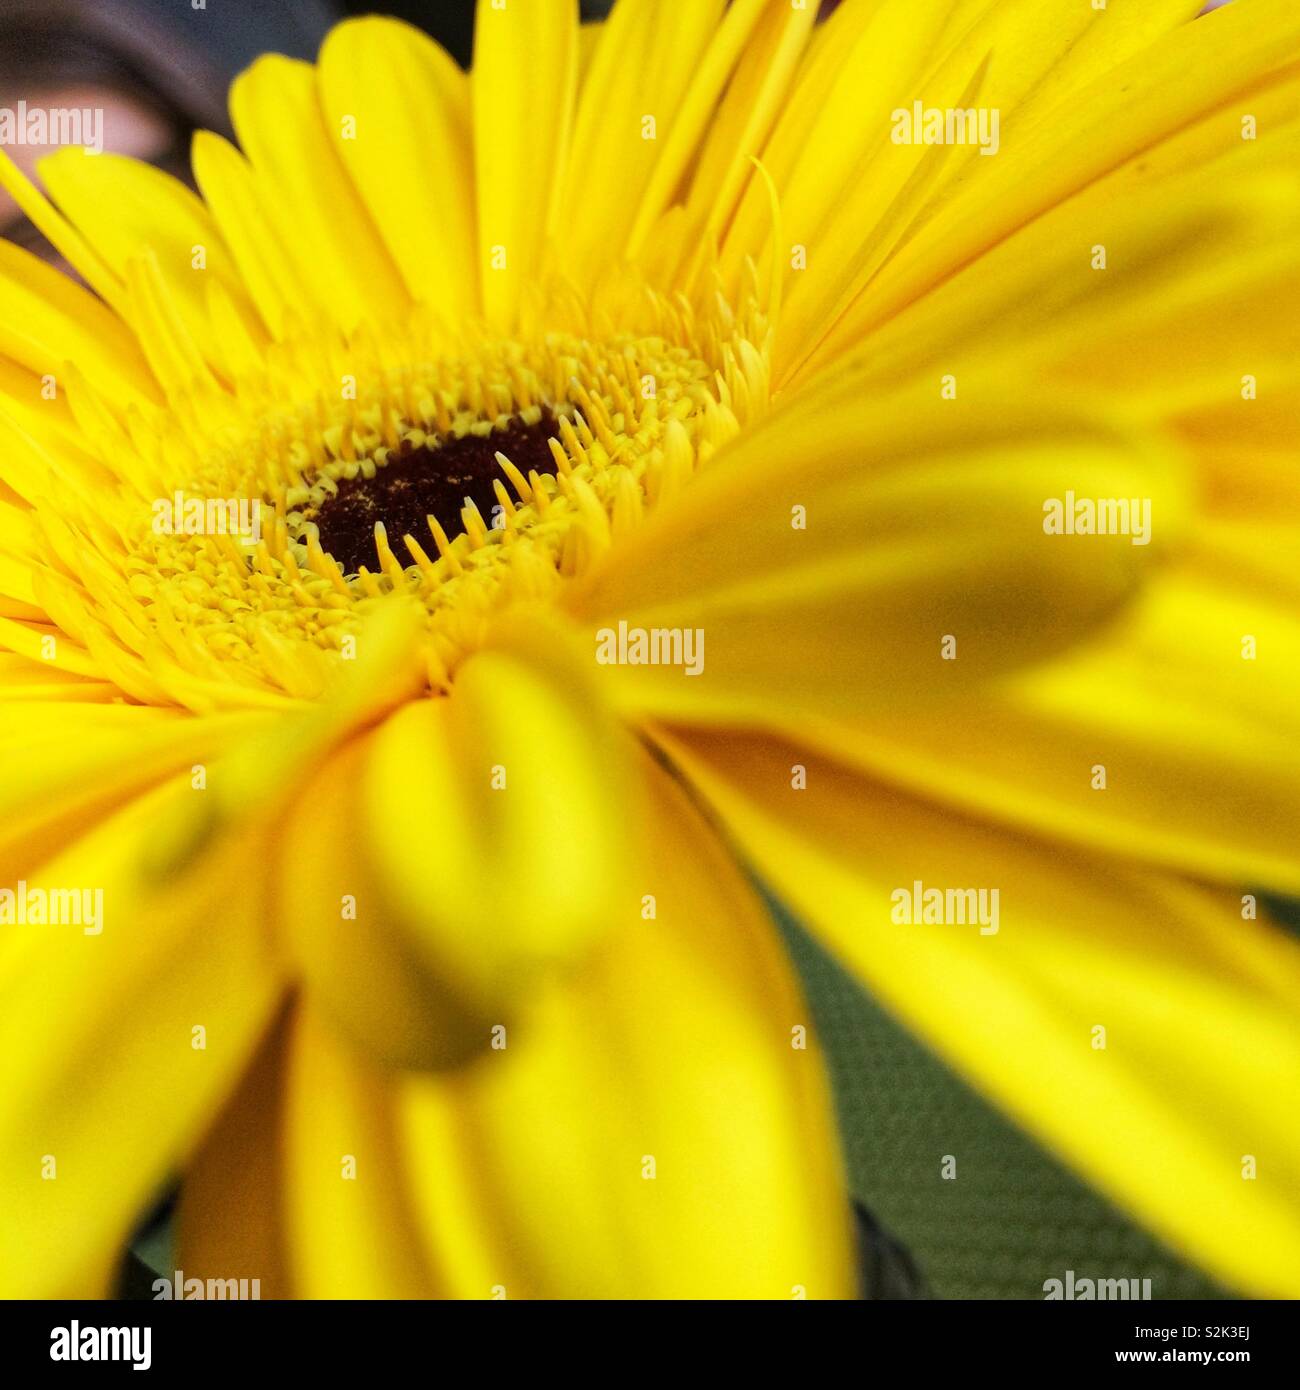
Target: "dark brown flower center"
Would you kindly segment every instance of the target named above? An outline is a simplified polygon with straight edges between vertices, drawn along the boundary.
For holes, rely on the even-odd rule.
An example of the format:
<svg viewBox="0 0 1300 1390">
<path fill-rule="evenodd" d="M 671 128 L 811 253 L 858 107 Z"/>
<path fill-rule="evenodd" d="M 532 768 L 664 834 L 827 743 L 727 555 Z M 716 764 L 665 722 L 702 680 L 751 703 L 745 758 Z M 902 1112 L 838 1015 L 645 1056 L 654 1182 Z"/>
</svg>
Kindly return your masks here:
<svg viewBox="0 0 1300 1390">
<path fill-rule="evenodd" d="M 515 419 L 485 435 L 469 434 L 423 445 L 403 444 L 369 480 L 362 475 L 339 481 L 337 493 L 323 501 L 313 517 L 322 547 L 350 575 L 364 565 L 373 572 L 377 567 L 374 527 L 383 522 L 395 554 L 409 564 L 402 537 L 409 534 L 423 545 L 430 539 L 426 517 L 433 516 L 451 538 L 465 531 L 461 510 L 471 501 L 490 528 L 498 505 L 493 481 L 504 476 L 495 455 L 502 453 L 527 477 L 531 471 L 554 475 L 557 468 L 547 441 L 558 432 L 555 417 L 547 410 L 534 425 Z"/>
</svg>

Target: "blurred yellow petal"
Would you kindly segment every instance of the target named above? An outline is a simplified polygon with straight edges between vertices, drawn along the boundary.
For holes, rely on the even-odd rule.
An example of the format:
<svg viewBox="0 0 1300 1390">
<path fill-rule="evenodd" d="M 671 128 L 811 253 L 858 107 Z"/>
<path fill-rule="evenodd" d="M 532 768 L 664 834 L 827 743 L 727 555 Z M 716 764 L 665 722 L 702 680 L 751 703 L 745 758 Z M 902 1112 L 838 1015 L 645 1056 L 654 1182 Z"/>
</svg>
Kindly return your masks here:
<svg viewBox="0 0 1300 1390">
<path fill-rule="evenodd" d="M 133 804 L 25 879 L 24 902 L 42 901 L 53 914 L 62 891 L 79 905 L 80 924 L 11 923 L 0 932 L 0 1054 L 6 1064 L 0 1092 L 0 1181 L 10 1198 L 0 1234 L 0 1280 L 7 1296 L 103 1296 L 113 1256 L 174 1166 L 183 1161 L 242 1070 L 272 1014 L 279 981 L 264 938 L 265 868 L 243 843 L 232 839 L 184 873 L 161 874 L 152 854 L 159 830 L 182 798 L 202 795 L 187 788 L 162 791 Z"/>
<path fill-rule="evenodd" d="M 187 1278 L 249 1280 L 249 1291 L 264 1299 L 291 1297 L 293 1292 L 284 1240 L 283 1179 L 280 1163 L 284 1125 L 284 1055 L 287 1026 L 282 1017 L 266 1036 L 235 1091 L 215 1119 L 185 1171 L 173 1228 L 177 1267 Z"/>
<path fill-rule="evenodd" d="M 113 685 L 49 667 L 46 663 L 35 662 L 12 654 L 0 653 L 0 702 L 30 702 L 43 704 L 62 701 L 101 704 L 120 699 L 120 693 Z"/>
<path fill-rule="evenodd" d="M 579 29 L 579 86 L 584 81 L 600 39 L 604 32 L 604 20 L 584 20 Z"/>
<path fill-rule="evenodd" d="M 282 1201 L 294 1296 L 305 1298 L 410 1298 L 430 1296 L 429 1281 L 422 1263 L 420 1233 L 412 1228 L 403 1179 L 396 1110 L 388 1089 L 303 1010 L 290 1022 L 285 1063 L 285 1098 Z"/>
<path fill-rule="evenodd" d="M 6 704 L 5 726 L 0 741 L 5 776 L 0 783 L 0 884 L 7 884 L 33 869 L 130 799 L 167 781 L 188 787 L 194 765 L 212 763 L 238 741 L 267 730 L 267 722 L 254 716 L 222 716 L 209 719 L 186 718 L 182 713 L 115 704 L 69 708 L 65 703 L 46 704 L 29 695 Z"/>
<path fill-rule="evenodd" d="M 1068 407 L 1035 401 L 976 376 L 956 382 L 957 399 L 943 399 L 941 380 L 915 387 L 886 412 L 849 377 L 803 395 L 742 439 L 565 597 L 589 642 L 617 625 L 702 632 L 703 668 L 692 678 L 678 664 L 603 667 L 617 699 L 636 709 L 715 721 L 758 721 L 941 699 L 979 680 L 1061 650 L 1111 616 L 1151 573 L 1153 556 L 1179 531 L 1186 506 L 1177 465 L 1157 442 Z M 1072 491 L 1086 497 L 1152 498 L 1153 545 L 1134 545 L 1129 536 L 1067 537 L 1044 533 L 1044 503 Z"/>
<path fill-rule="evenodd" d="M 843 350 L 868 359 L 879 389 L 927 372 L 957 371 L 969 360 L 986 365 L 996 356 L 1006 377 L 1046 376 L 1053 388 L 1082 387 L 1109 400 L 1135 400 L 1156 417 L 1184 408 L 1206 409 L 1216 401 L 1240 403 L 1244 373 L 1270 380 L 1278 365 L 1300 358 L 1300 329 L 1280 305 L 1300 305 L 1300 190 L 1288 175 L 1239 168 L 1232 177 L 1199 168 L 1194 173 L 1123 192 L 1104 184 L 1052 210 L 979 258 L 870 336 L 867 346 L 843 331 L 830 336 L 803 371 L 812 376 Z"/>
<path fill-rule="evenodd" d="M 527 996 L 545 970 L 574 963 L 604 931 L 620 920 L 619 897 L 627 894 L 628 840 L 637 814 L 627 767 L 632 742 L 599 699 L 591 671 L 545 627 L 534 635 L 522 630 L 472 657 L 459 672 L 450 698 L 408 703 L 377 730 L 366 753 L 366 773 L 357 785 L 357 810 L 381 895 L 380 918 L 404 934 L 405 942 L 468 1015 L 481 1020 L 480 1045 L 487 1045 L 490 1026 Z"/>
<path fill-rule="evenodd" d="M 932 718 L 920 713 L 805 729 L 824 752 L 945 803 L 998 822 L 1224 884 L 1300 897 L 1300 780 L 1296 775 L 1296 750 L 1300 743 L 1300 622 L 1295 609 L 1264 598 L 1238 596 L 1194 576 L 1173 573 L 1154 583 L 1124 622 L 1104 640 Z"/>
<path fill-rule="evenodd" d="M 809 1015 L 762 903 L 679 787 L 647 760 L 651 812 L 638 891 L 655 899 L 655 917 L 621 923 L 572 985 L 551 989 L 476 1067 L 457 1078 L 406 1082 L 401 1091 L 413 1192 L 440 1286 L 459 1297 L 853 1297 L 847 1202 L 820 1057 L 814 1043 L 797 1045 Z"/>
<path fill-rule="evenodd" d="M 185 1178 L 177 1220 L 178 1263 L 188 1279 L 259 1279 L 261 1298 L 426 1298 L 434 1292 L 423 1264 L 422 1239 L 411 1223 L 402 1157 L 397 1148 L 397 1112 L 392 1083 L 383 1072 L 371 1073 L 306 1007 L 294 1006 L 269 1037 L 232 1100 L 221 1113 Z"/>
<path fill-rule="evenodd" d="M 159 392 L 146 361 L 129 329 L 93 295 L 27 250 L 0 239 L 0 353 L 43 378 L 63 379 L 65 362 L 73 362 L 86 378 L 111 398 L 135 402 L 159 399 Z"/>
<path fill-rule="evenodd" d="M 1161 1236 L 1226 1283 L 1255 1296 L 1294 1297 L 1300 1290 L 1300 1130 L 1291 1100 L 1300 1085 L 1300 945 L 1266 920 L 1243 920 L 1240 899 L 1062 850 L 980 826 L 911 800 L 792 743 L 739 735 L 682 733 L 663 737 L 671 757 L 703 792 L 747 856 L 783 898 L 895 1014 L 1008 1113 Z M 965 921 L 915 922 L 915 887 L 985 891 L 977 921 L 974 898 Z"/>
<path fill-rule="evenodd" d="M 328 757 L 323 767 L 303 785 L 289 809 L 281 848 L 283 873 L 297 885 L 284 914 L 284 931 L 313 1009 L 368 1056 L 386 1066 L 436 1066 L 462 1062 L 488 1045 L 492 1022 L 461 1001 L 424 959 L 408 933 L 398 927 L 362 832 L 363 807 L 358 794 L 367 773 L 370 744 L 358 742 Z M 433 810 L 426 822 L 413 817 L 405 794 L 395 791 L 399 814 L 409 836 L 421 827 L 419 845 L 443 834 Z"/>
</svg>

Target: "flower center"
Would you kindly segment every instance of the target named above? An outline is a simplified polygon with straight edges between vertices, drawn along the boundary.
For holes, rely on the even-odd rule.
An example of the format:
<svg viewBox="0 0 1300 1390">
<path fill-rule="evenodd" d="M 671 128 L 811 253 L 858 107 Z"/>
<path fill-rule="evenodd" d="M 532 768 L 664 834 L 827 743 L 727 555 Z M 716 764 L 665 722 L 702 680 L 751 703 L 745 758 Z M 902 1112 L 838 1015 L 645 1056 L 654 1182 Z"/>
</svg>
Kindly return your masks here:
<svg viewBox="0 0 1300 1390">
<path fill-rule="evenodd" d="M 556 287 L 526 334 L 503 339 L 472 323 L 451 328 L 420 308 L 404 324 L 364 325 L 346 340 L 304 331 L 268 346 L 259 365 L 194 384 L 165 405 L 142 408 L 127 431 L 106 427 L 93 437 L 107 471 L 127 482 L 107 502 L 70 493 L 64 501 L 83 541 L 84 610 L 64 614 L 80 643 L 115 660 L 115 680 L 135 698 L 208 710 L 322 696 L 343 674 L 361 628 L 395 595 L 416 601 L 425 611 L 423 658 L 432 692 L 450 690 L 462 660 L 483 645 L 504 608 L 548 602 L 674 495 L 768 403 L 770 329 L 752 284 L 736 309 L 719 295 L 663 297 L 632 275 L 589 305 Z M 87 420 L 114 422 L 109 406 L 86 400 Z"/>
<path fill-rule="evenodd" d="M 540 418 L 530 423 L 521 416 L 512 417 L 505 426 L 439 438 L 419 445 L 406 438 L 368 478 L 364 472 L 343 480 L 305 515 L 316 527 L 320 546 L 349 574 L 356 574 L 363 565 L 377 566 L 375 528 L 378 523 L 395 542 L 407 536 L 424 539 L 430 535 L 430 518 L 451 538 L 467 531 L 466 511 L 485 519 L 490 530 L 503 527 L 504 511 L 496 490 L 506 478 L 497 456 L 504 453 L 521 473 L 554 476 L 558 468 L 548 442 L 559 433 L 556 418 L 548 408 L 542 408 Z"/>
</svg>

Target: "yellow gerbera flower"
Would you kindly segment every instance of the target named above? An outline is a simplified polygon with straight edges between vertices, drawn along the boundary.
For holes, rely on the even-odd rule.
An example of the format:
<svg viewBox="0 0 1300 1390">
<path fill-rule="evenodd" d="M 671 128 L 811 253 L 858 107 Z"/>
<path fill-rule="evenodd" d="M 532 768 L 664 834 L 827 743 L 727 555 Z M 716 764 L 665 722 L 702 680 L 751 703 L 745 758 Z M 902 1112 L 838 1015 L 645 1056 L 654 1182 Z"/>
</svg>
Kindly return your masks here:
<svg viewBox="0 0 1300 1390">
<path fill-rule="evenodd" d="M 572 0 L 480 0 L 472 74 L 402 23 L 368 18 L 335 29 L 314 66 L 267 56 L 234 83 L 230 108 L 241 149 L 202 133 L 192 151 L 200 198 L 147 165 L 65 149 L 42 165 L 49 202 L 4 161 L 2 183 L 90 288 L 1 246 L 0 696 L 5 700 L 0 953 L 0 1288 L 23 1294 L 104 1292 L 129 1229 L 167 1178 L 182 1175 L 178 1262 L 188 1277 L 260 1278 L 263 1295 L 845 1295 L 853 1291 L 846 1199 L 821 1064 L 798 989 L 746 867 L 763 876 L 889 1007 L 1032 1133 L 1185 1254 L 1244 1292 L 1300 1293 L 1300 948 L 1266 917 L 1263 894 L 1300 895 L 1296 723 L 1300 404 L 1300 13 L 1290 0 L 1241 0 L 1201 20 L 1197 0 L 847 0 L 825 25 L 792 0 L 620 0 L 607 25 L 580 31 Z"/>
</svg>

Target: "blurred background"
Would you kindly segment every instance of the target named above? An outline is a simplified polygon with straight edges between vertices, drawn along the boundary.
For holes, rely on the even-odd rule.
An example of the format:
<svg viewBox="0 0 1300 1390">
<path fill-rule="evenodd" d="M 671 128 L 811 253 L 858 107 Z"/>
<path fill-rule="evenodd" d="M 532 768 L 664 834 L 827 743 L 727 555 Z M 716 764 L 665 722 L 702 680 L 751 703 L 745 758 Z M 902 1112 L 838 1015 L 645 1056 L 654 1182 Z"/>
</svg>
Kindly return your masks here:
<svg viewBox="0 0 1300 1390">
<path fill-rule="evenodd" d="M 930 1292 L 942 1298 L 1042 1298 L 1043 1281 L 1072 1269 L 1080 1275 L 1151 1278 L 1156 1298 L 1222 1296 L 1200 1273 L 1187 1267 L 1012 1127 L 901 1029 L 773 904 L 803 977 L 830 1060 L 852 1186 L 860 1208 L 865 1283 L 878 1294 L 901 1297 L 918 1291 L 902 1249 L 909 1253 Z M 471 58 L 474 0 L 400 0 L 385 4 L 346 4 L 339 0 L 237 0 L 151 0 L 0 0 L 0 106 L 90 107 L 104 110 L 103 148 L 144 158 L 188 181 L 188 141 L 198 126 L 229 133 L 225 102 L 229 81 L 263 51 L 312 59 L 330 25 L 346 13 L 386 12 L 424 27 L 466 66 Z M 165 1205 L 137 1242 L 135 1255 L 161 1269 L 171 1268 Z M 49 248 L 0 192 L 0 233 L 45 255 Z M 46 148 L 18 143 L 6 151 L 29 172 Z M 939 1172 L 946 1154 L 960 1154 L 959 1181 L 944 1181 Z M 582 0 L 585 19 L 601 18 L 613 0 Z"/>
<path fill-rule="evenodd" d="M 399 0 L 395 3 L 351 3 L 335 0 L 0 0 L 0 107 L 90 108 L 104 111 L 103 148 L 146 159 L 189 181 L 188 150 L 191 133 L 200 126 L 230 135 L 225 94 L 232 78 L 264 51 L 314 59 L 325 32 L 345 14 L 391 13 L 427 30 L 467 67 L 472 54 L 474 0 Z M 0 234 L 44 255 L 49 250 L 6 195 L 0 191 Z M 6 150 L 27 173 L 49 148 L 22 142 Z M 584 19 L 604 18 L 614 0 L 581 0 Z"/>
</svg>

